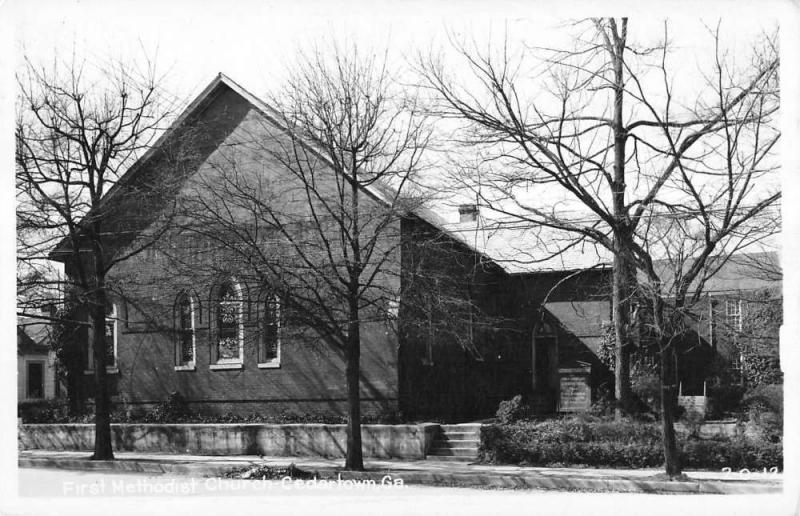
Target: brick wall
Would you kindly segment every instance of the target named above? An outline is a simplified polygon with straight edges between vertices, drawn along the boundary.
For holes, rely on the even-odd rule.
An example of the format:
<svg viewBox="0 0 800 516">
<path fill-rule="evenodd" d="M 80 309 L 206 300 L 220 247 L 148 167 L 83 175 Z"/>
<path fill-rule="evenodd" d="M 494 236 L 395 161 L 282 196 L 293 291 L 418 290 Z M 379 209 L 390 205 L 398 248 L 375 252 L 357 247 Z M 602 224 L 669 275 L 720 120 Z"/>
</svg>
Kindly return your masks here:
<svg viewBox="0 0 800 516">
<path fill-rule="evenodd" d="M 519 322 L 519 326 L 528 342 L 526 351 L 531 352 L 530 341 L 536 324 L 543 316 L 557 332 L 557 367 L 582 362 L 591 364 L 590 382 L 593 402 L 603 390 L 613 390 L 613 377 L 608 369 L 599 361 L 598 352 L 603 332 L 603 325 L 611 322 L 611 307 L 609 295 L 610 270 L 588 270 L 575 275 L 572 271 L 520 274 L 509 277 L 503 289 L 513 296 L 512 312 Z"/>
<path fill-rule="evenodd" d="M 428 223 L 417 219 L 403 220 L 403 296 L 400 310 L 401 332 L 401 410 L 412 417 L 428 417 L 440 420 L 466 420 L 493 414 L 499 402 L 517 393 L 526 376 L 524 344 L 515 319 L 508 316 L 513 299 L 500 287 L 505 274 L 496 264 L 486 260 Z"/>
<path fill-rule="evenodd" d="M 115 401 L 146 409 L 166 399 L 171 392 L 180 392 L 193 408 L 207 412 L 260 413 L 344 413 L 346 405 L 345 367 L 343 353 L 306 328 L 294 323 L 292 313 L 285 316 L 282 329 L 279 367 L 259 368 L 258 345 L 263 312 L 262 277 L 229 246 L 223 245 L 211 235 L 186 237 L 171 229 L 159 238 L 156 244 L 116 265 L 109 274 L 108 284 L 118 311 L 117 342 L 118 371 L 109 377 Z M 200 115 L 196 126 L 211 128 L 211 134 L 179 146 L 184 160 L 155 159 L 139 178 L 175 177 L 176 166 L 185 182 L 174 192 L 177 198 L 213 201 L 215 184 L 221 184 L 226 174 L 240 174 L 250 184 L 259 184 L 283 213 L 303 215 L 305 210 L 299 187 L 272 157 L 257 150 L 269 137 L 263 116 L 245 101 L 224 86 Z M 365 310 L 362 323 L 361 392 L 365 414 L 393 411 L 398 407 L 397 340 L 391 321 Z M 242 291 L 243 304 L 244 348 L 241 369 L 212 370 L 216 358 L 214 288 L 225 278 L 235 278 Z M 176 370 L 176 303 L 182 291 L 192 295 L 195 321 L 195 366 L 193 370 Z M 118 239 L 111 243 L 123 251 L 137 248 L 157 230 L 159 213 L 150 215 L 153 225 L 141 231 L 136 241 Z M 385 291 L 398 290 L 400 276 L 389 267 L 377 280 Z M 246 209 L 232 214 L 234 222 L 250 223 Z M 201 225 L 181 213 L 180 226 Z M 374 202 L 365 197 L 363 208 L 365 214 Z M 392 242 L 381 243 L 378 250 L 391 249 Z M 386 239 L 400 238 L 389 230 Z M 320 180 L 319 188 L 333 187 Z M 267 252 L 281 252 L 268 247 Z"/>
</svg>

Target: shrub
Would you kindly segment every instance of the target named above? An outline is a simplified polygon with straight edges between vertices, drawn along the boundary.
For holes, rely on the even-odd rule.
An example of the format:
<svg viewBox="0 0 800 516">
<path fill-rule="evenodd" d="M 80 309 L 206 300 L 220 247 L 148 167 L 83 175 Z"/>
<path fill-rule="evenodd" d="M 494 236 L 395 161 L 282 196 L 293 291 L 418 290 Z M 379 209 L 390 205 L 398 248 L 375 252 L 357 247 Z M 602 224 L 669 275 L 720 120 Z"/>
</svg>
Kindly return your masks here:
<svg viewBox="0 0 800 516">
<path fill-rule="evenodd" d="M 488 425 L 481 428 L 480 457 L 485 462 L 523 464 L 542 466 L 569 465 L 581 465 L 599 467 L 619 467 L 636 468 L 661 466 L 664 460 L 660 424 L 630 421 L 612 422 L 588 422 L 572 417 L 537 422 L 526 421 L 504 425 Z M 689 439 L 679 442 L 679 448 L 684 466 L 691 468 L 715 468 L 729 467 L 733 469 L 782 467 L 782 445 L 778 442 L 772 443 L 741 437 L 731 438 L 717 438 L 709 440 Z"/>
<path fill-rule="evenodd" d="M 57 399 L 45 400 L 23 402 L 18 402 L 18 417 L 22 418 L 23 423 L 49 423 L 67 419 L 69 417 L 68 412 L 68 407 L 65 400 Z"/>
<path fill-rule="evenodd" d="M 783 414 L 783 384 L 768 384 L 759 386 L 749 390 L 744 394 L 743 401 L 746 407 L 752 411 L 763 412 L 771 412 Z"/>
<path fill-rule="evenodd" d="M 779 384 L 758 386 L 748 391 L 743 398 L 743 402 L 748 409 L 750 424 L 757 436 L 762 439 L 769 442 L 777 442 L 782 440 L 783 420 L 783 386 Z"/>
<path fill-rule="evenodd" d="M 179 392 L 173 392 L 162 402 L 150 410 L 138 405 L 119 403 L 112 407 L 110 418 L 112 423 L 132 423 L 178 424 L 183 423 L 230 424 L 249 423 L 284 424 L 298 423 L 303 424 L 317 423 L 322 424 L 343 424 L 347 422 L 347 417 L 329 412 L 314 412 L 310 413 L 289 411 L 264 414 L 259 413 L 239 414 L 228 412 L 223 414 L 205 413 L 192 410 L 184 397 Z M 25 423 L 58 423 L 62 424 L 91 423 L 95 420 L 91 407 L 87 413 L 69 416 L 66 400 L 57 399 L 18 403 L 18 413 Z M 402 422 L 402 415 L 395 411 L 385 410 L 375 414 L 368 414 L 361 419 L 363 424 L 397 424 Z"/>
<path fill-rule="evenodd" d="M 176 391 L 169 394 L 166 400 L 159 404 L 152 412 L 145 414 L 143 418 L 145 422 L 158 423 L 165 423 L 180 422 L 187 418 L 191 415 L 188 404 L 185 399 L 180 393 Z"/>
<path fill-rule="evenodd" d="M 522 399 L 522 395 L 517 395 L 510 400 L 502 401 L 500 403 L 496 415 L 499 420 L 502 424 L 508 424 L 526 417 L 530 412 Z"/>
<path fill-rule="evenodd" d="M 631 379 L 631 391 L 648 410 L 654 413 L 660 413 L 661 387 L 659 376 L 655 374 L 642 374 Z"/>
<path fill-rule="evenodd" d="M 68 423 L 90 423 L 94 421 L 94 416 L 91 411 L 87 411 L 77 414 L 70 414 L 67 400 L 62 398 L 23 402 L 18 402 L 18 417 L 22 418 L 23 423 L 29 424 Z"/>
<path fill-rule="evenodd" d="M 265 464 L 241 467 L 234 468 L 222 474 L 223 478 L 262 480 L 272 479 L 276 480 L 286 478 L 308 480 L 316 478 L 318 474 L 314 472 L 303 470 L 299 468 L 293 463 L 285 467 Z"/>
<path fill-rule="evenodd" d="M 710 414 L 713 417 L 721 417 L 731 414 L 735 414 L 741 411 L 743 407 L 742 402 L 745 391 L 745 387 L 738 385 L 719 385 L 709 387 L 707 393 L 710 400 Z"/>
<path fill-rule="evenodd" d="M 696 411 L 684 411 L 684 412 L 681 418 L 688 432 L 688 437 L 699 438 L 701 428 L 705 418 L 702 414 Z"/>
<path fill-rule="evenodd" d="M 312 423 L 325 424 L 342 424 L 347 422 L 346 417 L 330 413 L 306 413 L 284 412 L 278 416 L 275 422 L 280 424 L 295 423 L 303 423 L 308 424 Z"/>
<path fill-rule="evenodd" d="M 598 418 L 607 418 L 613 416 L 614 413 L 615 401 L 612 394 L 606 386 L 602 386 L 597 389 L 595 400 L 587 413 Z"/>
<path fill-rule="evenodd" d="M 690 440 L 682 443 L 681 449 L 683 465 L 689 468 L 698 468 L 717 469 L 728 467 L 734 470 L 746 468 L 751 469 L 759 469 L 775 467 L 783 469 L 783 451 L 781 443 L 767 443 L 739 437 L 730 439 Z"/>
</svg>

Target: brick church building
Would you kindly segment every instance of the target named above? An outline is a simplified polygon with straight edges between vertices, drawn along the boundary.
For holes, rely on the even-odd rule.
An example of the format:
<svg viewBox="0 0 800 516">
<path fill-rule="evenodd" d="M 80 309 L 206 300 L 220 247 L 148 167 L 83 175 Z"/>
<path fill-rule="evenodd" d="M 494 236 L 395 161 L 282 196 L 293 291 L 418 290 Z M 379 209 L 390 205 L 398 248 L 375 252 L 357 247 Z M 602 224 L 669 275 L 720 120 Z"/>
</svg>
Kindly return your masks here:
<svg viewBox="0 0 800 516">
<path fill-rule="evenodd" d="M 474 206 L 465 205 L 444 214 L 420 207 L 400 216 L 386 236 L 396 255 L 381 280 L 398 298 L 364 317 L 361 332 L 361 391 L 363 414 L 463 420 L 493 415 L 500 401 L 521 393 L 542 413 L 583 410 L 614 382 L 599 358 L 599 347 L 611 317 L 608 258 L 594 249 L 577 250 L 524 267 L 503 255 L 503 237 L 487 238 Z M 113 402 L 146 411 L 178 391 L 193 409 L 216 413 L 259 414 L 306 413 L 344 414 L 346 410 L 345 360 L 341 352 L 326 345 L 314 332 L 296 323 L 289 308 L 241 263 L 229 260 L 207 240 L 167 236 L 118 263 L 109 274 L 111 297 L 107 310 L 108 370 Z M 170 195 L 184 195 L 197 174 L 226 174 L 219 161 L 236 162 L 239 171 L 275 182 L 286 181 L 279 164 L 241 144 L 275 122 L 270 107 L 225 76 L 219 75 L 192 103 L 152 150 L 129 169 L 106 196 L 107 215 L 121 228 L 109 237 L 108 248 L 121 253 L 155 231 L 160 211 L 135 196 L 138 188 L 153 182 L 170 183 Z M 76 274 L 70 247 L 63 242 L 50 256 L 65 263 L 66 274 Z M 86 344 L 85 390 L 91 397 L 92 348 Z M 289 211 L 302 208 L 302 200 L 288 195 L 273 200 Z M 191 131 L 200 131 L 201 137 L 176 142 Z M 373 203 L 380 193 L 366 192 Z M 135 222 L 125 219 L 136 212 Z M 91 342 L 84 331 L 82 342 Z"/>
</svg>

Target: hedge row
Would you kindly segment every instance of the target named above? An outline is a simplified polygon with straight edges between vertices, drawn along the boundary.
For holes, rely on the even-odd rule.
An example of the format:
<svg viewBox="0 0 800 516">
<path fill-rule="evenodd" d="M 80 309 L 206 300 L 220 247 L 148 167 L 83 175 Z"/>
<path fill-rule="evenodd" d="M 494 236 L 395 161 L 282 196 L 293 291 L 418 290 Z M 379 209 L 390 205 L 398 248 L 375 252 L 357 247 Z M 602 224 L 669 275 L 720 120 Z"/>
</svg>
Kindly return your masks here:
<svg viewBox="0 0 800 516">
<path fill-rule="evenodd" d="M 124 405 L 111 410 L 110 419 L 112 423 L 157 423 L 170 424 L 199 423 L 215 424 L 238 423 L 292 424 L 294 423 L 309 424 L 315 423 L 328 424 L 343 424 L 347 422 L 346 417 L 336 414 L 324 412 L 314 413 L 298 413 L 289 411 L 273 414 L 259 414 L 253 413 L 244 415 L 229 413 L 221 414 L 203 413 L 190 410 L 182 400 L 174 396 L 170 398 L 148 411 L 144 411 L 140 408 L 130 411 Z M 18 417 L 22 418 L 22 423 L 54 423 L 65 424 L 94 422 L 94 415 L 92 411 L 86 411 L 80 414 L 69 415 L 65 400 L 58 399 L 18 403 Z M 401 422 L 399 415 L 392 413 L 367 415 L 362 418 L 363 424 L 396 424 Z"/>
<path fill-rule="evenodd" d="M 525 464 L 539 466 L 565 466 L 572 465 L 625 468 L 660 467 L 664 463 L 660 427 L 657 423 L 615 422 L 587 423 L 575 420 L 563 419 L 539 422 L 521 422 L 512 424 L 484 426 L 481 431 L 481 459 L 488 463 Z M 693 439 L 679 440 L 679 448 L 683 467 L 695 469 L 720 469 L 724 467 L 758 469 L 776 467 L 783 469 L 783 444 L 739 437 L 733 438 L 720 437 L 712 439 Z"/>
</svg>

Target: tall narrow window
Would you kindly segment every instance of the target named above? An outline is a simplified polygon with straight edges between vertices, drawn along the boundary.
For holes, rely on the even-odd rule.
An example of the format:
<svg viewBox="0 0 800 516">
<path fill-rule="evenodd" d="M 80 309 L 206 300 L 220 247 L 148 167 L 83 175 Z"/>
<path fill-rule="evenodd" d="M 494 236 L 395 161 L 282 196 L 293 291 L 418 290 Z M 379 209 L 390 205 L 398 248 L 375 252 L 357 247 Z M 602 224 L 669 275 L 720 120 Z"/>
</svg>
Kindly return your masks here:
<svg viewBox="0 0 800 516">
<path fill-rule="evenodd" d="M 106 367 L 109 369 L 116 369 L 117 365 L 117 343 L 118 321 L 117 307 L 115 303 L 107 307 L 105 323 L 105 339 L 106 361 Z"/>
<path fill-rule="evenodd" d="M 117 365 L 117 357 L 118 323 L 117 308 L 115 304 L 109 304 L 106 309 L 105 328 L 104 330 L 106 359 L 106 371 L 113 374 L 118 372 Z M 95 350 L 92 330 L 90 327 L 88 342 L 86 348 L 86 367 L 83 373 L 88 374 L 93 373 L 95 366 L 94 362 L 95 356 Z"/>
<path fill-rule="evenodd" d="M 730 359 L 730 367 L 734 382 L 738 383 L 743 384 L 744 380 L 743 369 L 744 355 L 738 352 L 734 352 Z"/>
<path fill-rule="evenodd" d="M 183 294 L 178 298 L 176 320 L 177 324 L 176 333 L 177 340 L 176 344 L 176 370 L 194 370 L 195 366 L 196 345 L 195 344 L 195 308 L 193 300 L 188 294 Z"/>
<path fill-rule="evenodd" d="M 216 305 L 216 336 L 217 364 L 241 364 L 243 356 L 243 325 L 242 318 L 243 306 L 241 290 L 239 286 L 232 281 L 227 281 L 220 287 Z"/>
<path fill-rule="evenodd" d="M 728 327 L 733 331 L 742 331 L 742 301 L 735 299 L 728 299 L 726 302 L 726 316 Z"/>
<path fill-rule="evenodd" d="M 261 346 L 258 366 L 264 368 L 271 367 L 278 367 L 280 363 L 281 311 L 280 302 L 278 296 L 273 293 L 267 293 L 264 299 L 264 314 L 261 331 Z"/>
<path fill-rule="evenodd" d="M 38 361 L 34 361 L 30 362 L 27 362 L 27 399 L 38 399 L 44 397 L 44 362 Z"/>
</svg>

